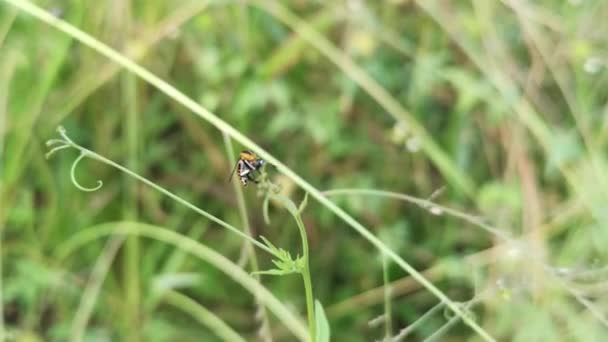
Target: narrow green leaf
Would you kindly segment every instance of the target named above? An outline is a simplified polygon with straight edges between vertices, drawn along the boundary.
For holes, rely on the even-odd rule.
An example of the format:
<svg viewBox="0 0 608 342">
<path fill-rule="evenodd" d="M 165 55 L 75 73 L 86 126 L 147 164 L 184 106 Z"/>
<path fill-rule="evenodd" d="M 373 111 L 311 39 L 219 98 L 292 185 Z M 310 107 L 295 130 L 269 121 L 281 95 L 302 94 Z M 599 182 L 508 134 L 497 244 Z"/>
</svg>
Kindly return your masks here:
<svg viewBox="0 0 608 342">
<path fill-rule="evenodd" d="M 271 270 L 252 272 L 251 275 L 275 275 L 279 276 L 289 274 L 289 272 L 284 271 L 276 269 L 271 269 Z"/>
<path fill-rule="evenodd" d="M 270 249 L 270 253 L 274 255 L 276 257 L 280 259 L 282 258 L 281 250 L 275 246 L 267 239 L 263 236 L 260 236 L 260 239 L 262 239 L 265 245 Z"/>
<path fill-rule="evenodd" d="M 330 328 L 329 323 L 322 305 L 318 300 L 315 300 L 315 315 L 316 331 L 315 342 L 330 342 Z"/>
</svg>

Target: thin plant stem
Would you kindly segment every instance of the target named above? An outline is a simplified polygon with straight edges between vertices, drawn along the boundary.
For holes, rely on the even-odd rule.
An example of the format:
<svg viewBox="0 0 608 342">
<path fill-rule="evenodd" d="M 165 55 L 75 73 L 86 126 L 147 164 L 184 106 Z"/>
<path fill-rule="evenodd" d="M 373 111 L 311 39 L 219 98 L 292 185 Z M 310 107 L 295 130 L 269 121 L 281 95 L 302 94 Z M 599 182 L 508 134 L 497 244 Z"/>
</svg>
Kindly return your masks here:
<svg viewBox="0 0 608 342">
<path fill-rule="evenodd" d="M 434 209 L 446 214 L 463 220 L 488 232 L 497 237 L 507 241 L 513 240 L 503 231 L 484 222 L 481 218 L 447 207 L 435 203 L 430 200 L 416 197 L 402 193 L 373 189 L 349 188 L 345 188 L 343 189 L 335 189 L 324 191 L 323 194 L 327 196 L 346 195 L 361 195 L 381 197 L 396 199 L 408 202 L 416 205 L 426 210 L 430 210 Z"/>
<path fill-rule="evenodd" d="M 432 334 L 425 339 L 424 342 L 428 342 L 435 341 L 438 339 L 450 329 L 458 322 L 461 317 L 457 316 L 453 316 L 441 327 L 438 329 Z M 465 311 L 466 310 L 467 310 L 477 303 L 477 300 L 474 299 L 464 304 Z"/>
<path fill-rule="evenodd" d="M 310 269 L 309 250 L 306 229 L 300 216 L 296 214 L 295 219 L 300 232 L 302 243 L 302 252 L 305 263 L 301 273 L 302 275 L 304 284 L 306 301 L 308 322 L 309 326 L 309 331 L 312 341 L 316 341 L 316 324 L 314 314 L 314 300 L 312 284 L 310 273 Z"/>
<path fill-rule="evenodd" d="M 292 180 L 320 203 L 350 226 L 380 251 L 385 253 L 398 265 L 420 283 L 458 315 L 462 317 L 465 322 L 486 341 L 494 341 L 493 337 L 475 322 L 467 317 L 456 304 L 401 257 L 387 246 L 369 230 L 338 206 L 327 198 L 316 188 L 249 138 L 181 92 L 149 71 L 103 43 L 68 23 L 58 18 L 29 2 L 18 0 L 0 0 L 11 4 L 23 11 L 54 27 L 116 62 L 143 79 L 211 124 L 273 165 L 280 172 Z M 163 189 L 163 193 L 169 194 L 181 203 L 186 204 L 198 212 L 202 210 Z M 246 235 L 235 229 L 238 235 Z M 204 215 L 214 217 L 206 213 Z"/>
<path fill-rule="evenodd" d="M 428 319 L 432 316 L 440 309 L 445 305 L 440 302 L 426 312 L 421 316 L 414 322 L 405 328 L 400 330 L 399 334 L 393 337 L 390 341 L 395 342 L 401 341 L 404 339 L 413 331 Z"/>
<path fill-rule="evenodd" d="M 392 318 L 391 311 L 392 313 L 391 304 L 391 292 L 392 290 L 389 277 L 389 261 L 386 255 L 382 254 L 383 284 L 384 282 L 384 305 L 385 331 L 385 338 L 388 342 L 392 334 Z"/>
<path fill-rule="evenodd" d="M 423 341 L 424 342 L 430 342 L 438 340 L 443 335 L 457 323 L 460 317 L 456 316 L 455 316 L 451 318 L 446 323 Z"/>
<path fill-rule="evenodd" d="M 141 339 L 139 334 L 141 322 L 140 321 L 140 269 L 139 264 L 141 259 L 140 254 L 140 245 L 138 236 L 129 236 L 125 243 L 124 273 L 123 277 L 124 281 L 125 297 L 125 313 L 127 324 L 125 324 L 126 341 L 138 341 Z M 127 167 L 132 170 L 138 170 L 138 127 L 137 80 L 132 74 L 125 74 L 122 79 L 125 90 L 125 104 L 127 116 L 127 127 L 125 136 L 128 160 Z M 126 184 L 127 194 L 125 199 L 124 214 L 126 219 L 132 221 L 136 221 L 138 216 L 137 197 L 138 199 L 138 184 L 135 179 L 128 177 L 125 180 Z"/>
<path fill-rule="evenodd" d="M 281 194 L 272 192 L 273 184 L 263 179 L 262 184 L 267 183 L 268 186 L 269 196 L 276 200 L 284 206 L 294 218 L 298 228 L 302 242 L 302 257 L 298 259 L 304 262 L 298 266 L 298 272 L 302 275 L 304 284 L 309 328 L 309 332 L 311 336 L 312 341 L 315 342 L 317 338 L 316 333 L 315 306 L 312 283 L 310 273 L 310 264 L 309 249 L 306 229 L 301 217 L 301 214 L 308 202 L 308 194 L 305 195 L 304 199 L 298 208 L 288 197 Z"/>
<path fill-rule="evenodd" d="M 9 91 L 0 92 L 0 341 L 4 341 L 6 336 L 4 316 L 4 305 L 3 286 L 4 288 L 3 277 L 4 273 L 3 268 L 3 251 L 4 235 L 7 205 L 5 203 L 7 196 L 5 177 L 6 160 L 5 159 L 5 139 L 7 131 L 8 101 Z M 10 55 L 4 57 L 0 70 L 0 89 L 7 89 L 17 65 L 17 57 Z M 5 16 L 4 23 L 0 23 L 0 48 L 4 43 L 4 38 L 11 27 L 18 12 L 11 10 Z"/>
</svg>

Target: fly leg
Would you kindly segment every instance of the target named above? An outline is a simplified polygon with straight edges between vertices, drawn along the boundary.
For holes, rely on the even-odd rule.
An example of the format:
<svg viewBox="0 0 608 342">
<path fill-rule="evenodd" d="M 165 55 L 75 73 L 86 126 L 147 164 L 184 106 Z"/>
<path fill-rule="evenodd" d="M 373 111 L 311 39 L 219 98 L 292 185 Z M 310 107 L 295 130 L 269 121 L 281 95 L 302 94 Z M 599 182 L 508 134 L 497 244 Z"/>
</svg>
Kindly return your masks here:
<svg viewBox="0 0 608 342">
<path fill-rule="evenodd" d="M 252 176 L 252 173 L 248 173 L 246 176 L 248 180 L 249 180 L 255 183 L 255 184 L 259 184 L 260 183 L 259 180 L 258 180 Z"/>
</svg>

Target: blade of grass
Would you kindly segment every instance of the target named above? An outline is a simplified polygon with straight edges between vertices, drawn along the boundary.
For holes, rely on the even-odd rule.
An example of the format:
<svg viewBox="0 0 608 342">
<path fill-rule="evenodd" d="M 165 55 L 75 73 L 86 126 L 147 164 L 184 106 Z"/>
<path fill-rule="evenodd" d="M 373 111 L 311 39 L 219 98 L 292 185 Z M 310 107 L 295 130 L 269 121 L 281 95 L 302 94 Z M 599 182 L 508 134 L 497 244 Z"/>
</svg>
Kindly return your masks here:
<svg viewBox="0 0 608 342">
<path fill-rule="evenodd" d="M 412 323 L 405 328 L 401 330 L 397 335 L 393 337 L 393 339 L 388 341 L 394 342 L 398 342 L 403 340 L 412 332 L 423 323 L 426 321 L 442 308 L 444 305 L 443 303 L 439 302 Z"/>
<path fill-rule="evenodd" d="M 7 35 L 16 17 L 18 12 L 14 9 L 10 9 L 10 10 L 2 14 L 2 19 L 0 22 L 0 47 L 2 46 Z"/>
<path fill-rule="evenodd" d="M 5 199 L 8 197 L 6 188 L 5 175 L 5 169 L 6 165 L 5 154 L 7 128 L 8 106 L 9 91 L 0 92 L 0 313 L 4 312 L 3 279 L 3 256 L 5 252 L 3 249 L 5 222 L 8 207 L 5 203 Z M 0 65 L 0 89 L 8 89 L 18 64 L 18 58 L 12 53 L 7 53 L 3 57 L 3 61 Z M 8 32 L 18 12 L 12 10 L 5 14 L 9 17 L 5 21 L 5 26 L 0 29 L 0 47 L 4 42 L 5 34 Z M 4 340 L 5 332 L 4 315 L 0 314 L 0 340 Z"/>
<path fill-rule="evenodd" d="M 123 274 L 125 294 L 125 312 L 126 320 L 125 330 L 128 341 L 140 341 L 139 333 L 141 324 L 140 319 L 140 299 L 141 295 L 140 290 L 140 244 L 137 235 L 128 237 L 125 245 L 124 270 Z M 132 74 L 126 74 L 122 79 L 122 86 L 124 90 L 125 103 L 127 119 L 125 140 L 127 149 L 127 167 L 132 170 L 138 170 L 138 125 L 137 80 Z M 133 178 L 127 177 L 125 181 L 126 188 L 125 205 L 123 205 L 124 213 L 126 220 L 136 221 L 138 216 L 138 184 Z"/>
<path fill-rule="evenodd" d="M 82 341 L 91 315 L 102 286 L 114 258 L 118 250 L 124 241 L 124 236 L 117 236 L 109 239 L 106 245 L 94 266 L 87 284 L 84 289 L 80 303 L 72 322 L 70 336 L 70 341 L 75 342 Z"/>
<path fill-rule="evenodd" d="M 171 253 L 163 264 L 157 273 L 160 274 L 166 274 L 179 273 L 182 268 L 187 265 L 186 260 L 188 256 L 186 252 L 176 249 L 171 251 Z M 185 236 L 196 241 L 200 240 L 202 235 L 205 233 L 208 227 L 206 223 L 204 224 L 200 222 L 194 222 L 189 232 L 182 234 Z M 143 305 L 145 308 L 147 314 L 155 309 L 160 303 L 162 299 L 162 293 L 152 292 L 150 296 L 143 298 L 145 302 Z"/>
<path fill-rule="evenodd" d="M 385 328 L 385 337 L 386 341 L 389 341 L 392 334 L 392 323 L 391 294 L 392 288 L 390 283 L 389 274 L 389 261 L 385 255 L 382 255 L 383 282 L 384 294 L 384 306 Z"/>
<path fill-rule="evenodd" d="M 300 36 L 295 34 L 288 39 L 278 48 L 274 51 L 270 57 L 266 59 L 259 69 L 261 75 L 271 78 L 284 72 L 298 62 L 306 49 L 307 42 Z M 321 32 L 328 31 L 335 23 L 341 19 L 341 16 L 336 17 L 337 11 L 329 7 L 312 16 L 308 21 L 312 27 Z"/>
<path fill-rule="evenodd" d="M 165 294 L 165 301 L 187 313 L 199 322 L 207 327 L 220 338 L 225 341 L 238 342 L 245 342 L 245 340 L 220 318 L 211 311 L 187 296 L 175 291 L 170 291 Z"/>
<path fill-rule="evenodd" d="M 25 173 L 21 171 L 28 165 L 26 161 L 30 154 L 26 152 L 33 139 L 36 124 L 43 111 L 45 102 L 50 92 L 60 76 L 61 68 L 69 55 L 70 48 L 74 42 L 74 37 L 71 36 L 66 39 L 61 39 L 48 54 L 45 61 L 38 70 L 39 82 L 32 85 L 31 91 L 28 95 L 24 111 L 18 118 L 11 123 L 11 130 L 15 133 L 13 138 L 7 143 L 7 153 L 12 156 L 5 165 L 5 171 L 4 175 L 7 188 L 13 187 Z M 83 15 L 82 5 L 78 4 L 74 4 L 73 9 L 73 20 L 79 23 L 82 19 Z"/>
</svg>

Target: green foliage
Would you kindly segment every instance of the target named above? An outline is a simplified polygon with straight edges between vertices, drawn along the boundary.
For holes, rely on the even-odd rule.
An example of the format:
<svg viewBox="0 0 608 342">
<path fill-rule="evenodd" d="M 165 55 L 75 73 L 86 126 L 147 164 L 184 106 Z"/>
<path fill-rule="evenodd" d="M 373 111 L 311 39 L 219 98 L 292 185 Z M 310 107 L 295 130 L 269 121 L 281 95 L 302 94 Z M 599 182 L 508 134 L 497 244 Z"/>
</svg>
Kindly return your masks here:
<svg viewBox="0 0 608 342">
<path fill-rule="evenodd" d="M 253 272 L 254 274 L 277 275 L 285 275 L 295 273 L 301 273 L 305 266 L 306 260 L 302 257 L 296 256 L 296 259 L 292 258 L 291 253 L 281 248 L 277 248 L 269 241 L 265 237 L 261 236 L 261 238 L 264 242 L 270 249 L 271 253 L 276 259 L 271 262 L 278 268 L 263 271 Z"/>
<path fill-rule="evenodd" d="M 608 4 L 604 1 L 438 1 L 259 1 L 94 2 L 74 0 L 33 2 L 104 43 L 180 91 L 264 149 L 316 189 L 363 188 L 417 196 L 411 201 L 384 193 L 347 192 L 327 197 L 363 224 L 378 239 L 455 301 L 465 316 L 498 340 L 604 340 L 608 323 L 606 308 L 608 195 L 608 142 L 606 48 Z M 400 265 L 387 259 L 385 273 L 377 258 L 387 255 L 369 244 L 278 165 L 269 162 L 259 177 L 263 183 L 242 188 L 245 215 L 227 178 L 231 167 L 217 122 L 201 121 L 170 92 L 142 79 L 68 35 L 20 11 L 10 3 L 31 3 L 18 0 L 0 0 L 0 263 L 2 267 L 0 333 L 18 340 L 62 341 L 70 338 L 75 316 L 91 283 L 102 281 L 83 334 L 83 340 L 211 340 L 236 333 L 245 340 L 292 340 L 307 337 L 300 317 L 291 321 L 297 337 L 284 335 L 286 320 L 263 320 L 265 305 L 253 287 L 248 292 L 226 272 L 191 254 L 197 240 L 238 265 L 231 270 L 258 284 L 251 274 L 290 275 L 285 277 L 261 277 L 262 288 L 283 301 L 274 308 L 288 314 L 310 312 L 318 342 L 330 340 L 365 341 L 381 339 L 381 328 L 368 325 L 389 309 L 394 338 L 472 340 L 476 334 L 449 310 L 440 314 L 447 304 L 424 290 Z M 95 265 L 103 258 L 106 238 L 124 221 L 158 225 L 171 232 L 144 238 L 131 231 L 100 279 L 93 277 Z M 317 299 L 314 303 L 301 283 L 306 272 Z M 67 128 L 71 142 L 53 133 L 59 124 Z M 103 234 L 89 240 L 100 224 L 106 224 Z M 260 260 L 257 270 L 251 264 L 252 255 Z M 232 153 L 252 146 L 238 144 Z M 391 281 L 390 293 L 385 292 L 384 281 Z M 292 200 L 306 196 L 299 206 Z M 168 300 L 167 293 L 183 295 Z"/>
</svg>

